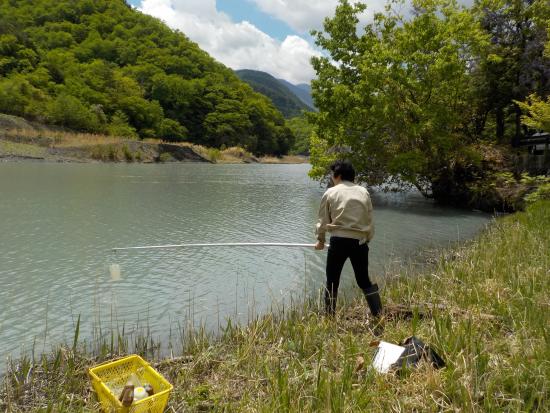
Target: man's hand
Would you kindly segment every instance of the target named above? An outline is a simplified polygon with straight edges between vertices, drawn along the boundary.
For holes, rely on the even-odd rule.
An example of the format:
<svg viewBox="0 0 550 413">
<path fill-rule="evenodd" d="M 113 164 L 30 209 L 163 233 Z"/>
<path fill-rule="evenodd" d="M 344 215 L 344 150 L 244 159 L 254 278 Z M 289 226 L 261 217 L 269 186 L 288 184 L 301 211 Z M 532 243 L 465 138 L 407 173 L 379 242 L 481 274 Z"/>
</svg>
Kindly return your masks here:
<svg viewBox="0 0 550 413">
<path fill-rule="evenodd" d="M 325 245 L 324 242 L 318 241 L 317 242 L 315 245 L 315 250 L 323 250 Z"/>
</svg>

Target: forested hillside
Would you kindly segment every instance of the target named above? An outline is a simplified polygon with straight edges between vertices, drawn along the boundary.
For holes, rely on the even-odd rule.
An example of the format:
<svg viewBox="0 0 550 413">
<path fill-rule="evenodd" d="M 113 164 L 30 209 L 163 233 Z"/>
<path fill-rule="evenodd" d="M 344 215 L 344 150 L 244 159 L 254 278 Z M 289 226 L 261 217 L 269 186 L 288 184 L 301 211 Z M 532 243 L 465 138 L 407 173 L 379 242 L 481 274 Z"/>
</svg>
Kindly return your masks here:
<svg viewBox="0 0 550 413">
<path fill-rule="evenodd" d="M 214 60 L 183 34 L 172 30 L 159 20 L 134 10 L 122 0 L 0 0 L 0 112 L 82 131 L 128 137 L 157 137 L 172 141 L 185 140 L 213 147 L 240 145 L 255 153 L 286 153 L 292 144 L 293 137 L 282 116 L 267 98 L 255 92 L 229 69 Z"/>
<path fill-rule="evenodd" d="M 304 111 L 310 111 L 313 109 L 300 100 L 284 83 L 265 72 L 253 70 L 244 69 L 236 71 L 237 75 L 244 81 L 248 83 L 255 91 L 268 97 L 282 114 L 288 118 L 299 116 Z"/>
</svg>

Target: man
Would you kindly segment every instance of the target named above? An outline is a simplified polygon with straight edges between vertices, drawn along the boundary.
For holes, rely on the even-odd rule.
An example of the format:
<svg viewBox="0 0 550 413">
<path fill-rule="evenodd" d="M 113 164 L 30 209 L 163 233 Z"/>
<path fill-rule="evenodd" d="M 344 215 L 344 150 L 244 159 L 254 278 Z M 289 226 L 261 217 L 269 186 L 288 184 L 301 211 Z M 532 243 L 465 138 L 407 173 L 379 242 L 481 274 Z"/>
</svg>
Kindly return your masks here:
<svg viewBox="0 0 550 413">
<path fill-rule="evenodd" d="M 381 312 L 382 308 L 378 287 L 370 281 L 368 271 L 368 256 L 369 248 L 368 243 L 374 235 L 374 228 L 372 218 L 372 203 L 368 192 L 364 187 L 354 184 L 355 172 L 350 162 L 346 161 L 337 161 L 330 166 L 333 186 L 326 191 L 322 197 L 316 229 L 317 242 L 314 249 L 320 250 L 324 248 L 326 231 L 331 233 L 330 244 L 327 257 L 326 272 L 327 281 L 325 295 L 325 305 L 327 313 L 332 316 L 335 312 L 338 288 L 341 274 L 344 263 L 349 257 L 353 268 L 358 286 L 362 289 L 372 314 L 377 317 Z"/>
</svg>

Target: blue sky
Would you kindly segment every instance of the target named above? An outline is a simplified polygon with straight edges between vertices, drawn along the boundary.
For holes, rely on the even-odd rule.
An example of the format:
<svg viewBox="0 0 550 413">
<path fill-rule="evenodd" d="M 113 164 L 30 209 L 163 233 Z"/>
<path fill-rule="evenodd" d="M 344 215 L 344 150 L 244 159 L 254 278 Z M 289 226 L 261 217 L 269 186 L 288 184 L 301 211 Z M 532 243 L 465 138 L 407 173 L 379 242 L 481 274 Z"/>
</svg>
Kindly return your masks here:
<svg viewBox="0 0 550 413">
<path fill-rule="evenodd" d="M 253 24 L 265 33 L 282 42 L 289 34 L 297 35 L 299 34 L 286 23 L 260 10 L 256 4 L 250 1 L 244 0 L 216 0 L 216 9 L 230 16 L 233 21 L 238 22 L 245 20 Z M 130 0 L 129 3 L 137 7 L 141 6 L 141 0 Z"/>
<path fill-rule="evenodd" d="M 309 82 L 315 75 L 310 62 L 312 57 L 323 54 L 314 44 L 309 32 L 313 29 L 320 29 L 324 18 L 334 13 L 338 0 L 128 0 L 132 5 L 143 12 L 161 19 L 170 27 L 180 30 L 216 59 L 232 69 L 250 69 L 261 70 L 296 84 Z M 384 0 L 369 0 L 370 12 L 381 9 Z"/>
<path fill-rule="evenodd" d="M 216 4 L 218 9 L 228 14 L 235 21 L 240 21 L 247 20 L 253 24 L 265 33 L 281 41 L 285 39 L 285 37 L 291 34 L 298 34 L 284 22 L 273 17 L 268 14 L 261 11 L 256 4 L 248 1 L 238 0 L 217 0 Z"/>
</svg>

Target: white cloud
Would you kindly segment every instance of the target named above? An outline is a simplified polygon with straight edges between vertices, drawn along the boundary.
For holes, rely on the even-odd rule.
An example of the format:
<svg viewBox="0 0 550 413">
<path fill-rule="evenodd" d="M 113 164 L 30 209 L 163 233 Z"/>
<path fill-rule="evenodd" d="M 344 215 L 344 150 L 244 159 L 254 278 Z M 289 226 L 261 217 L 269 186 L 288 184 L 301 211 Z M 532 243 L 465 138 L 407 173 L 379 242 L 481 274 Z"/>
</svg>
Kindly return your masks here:
<svg viewBox="0 0 550 413">
<path fill-rule="evenodd" d="M 215 58 L 233 69 L 253 69 L 265 71 L 277 77 L 282 78 L 294 83 L 308 82 L 316 75 L 310 63 L 310 57 L 320 54 L 309 42 L 299 36 L 289 35 L 281 42 L 269 36 L 247 21 L 233 22 L 229 16 L 216 10 L 216 0 L 143 0 L 139 10 L 159 18 L 166 22 L 169 26 L 180 30 Z"/>
<path fill-rule="evenodd" d="M 254 3 L 264 12 L 286 23 L 295 30 L 300 33 L 308 33 L 313 29 L 321 29 L 325 17 L 334 15 L 338 0 L 248 0 Z M 367 10 L 360 18 L 361 22 L 366 22 L 370 20 L 375 12 L 381 12 L 384 8 L 385 0 L 361 1 L 367 4 Z"/>
<path fill-rule="evenodd" d="M 340 0 L 247 0 L 257 5 L 260 10 L 286 23 L 299 33 L 309 33 L 312 29 L 321 30 L 324 18 L 334 16 L 335 10 Z M 355 3 L 360 2 L 367 5 L 366 11 L 358 16 L 360 21 L 359 26 L 372 22 L 375 13 L 384 12 L 388 0 L 351 0 L 351 3 Z M 397 3 L 392 5 L 394 11 L 405 16 L 410 16 L 411 10 L 411 0 L 406 0 L 402 6 Z M 474 0 L 458 0 L 458 4 L 469 7 L 473 4 Z"/>
<path fill-rule="evenodd" d="M 317 0 L 313 1 L 309 0 L 251 0 L 264 12 L 277 18 L 283 21 L 295 30 L 301 33 L 306 33 L 312 29 L 319 29 L 325 17 L 333 15 L 339 0 Z"/>
</svg>

